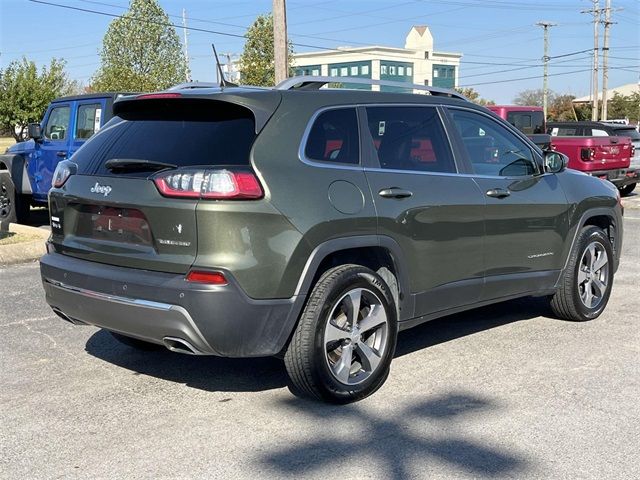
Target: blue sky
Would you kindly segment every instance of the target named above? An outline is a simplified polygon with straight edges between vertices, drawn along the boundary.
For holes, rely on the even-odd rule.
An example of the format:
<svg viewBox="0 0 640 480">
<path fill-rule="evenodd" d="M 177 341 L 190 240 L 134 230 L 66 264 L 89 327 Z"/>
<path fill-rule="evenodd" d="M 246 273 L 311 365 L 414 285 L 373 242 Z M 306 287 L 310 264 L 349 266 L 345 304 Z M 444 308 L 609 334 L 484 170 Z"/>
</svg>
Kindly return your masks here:
<svg viewBox="0 0 640 480">
<path fill-rule="evenodd" d="M 593 7 L 591 0 L 421 0 L 393 1 L 371 0 L 287 0 L 287 12 L 290 38 L 295 43 L 294 51 L 318 51 L 318 47 L 329 48 L 374 44 L 402 47 L 407 33 L 413 24 L 428 25 L 433 33 L 436 50 L 463 53 L 459 85 L 474 87 L 486 98 L 502 103 L 510 103 L 519 91 L 541 87 L 542 29 L 533 25 L 542 20 L 558 23 L 550 31 L 550 57 L 594 48 L 592 16 L 579 12 Z M 52 57 L 65 58 L 70 76 L 86 84 L 100 63 L 98 54 L 102 38 L 112 18 L 23 0 L 0 0 L 0 65 L 4 68 L 10 61 L 25 55 L 39 64 L 48 63 Z M 160 0 L 161 5 L 175 23 L 180 23 L 182 8 L 186 9 L 190 26 L 235 35 L 242 35 L 258 14 L 271 10 L 271 0 L 237 1 L 215 1 Z M 640 0 L 612 0 L 612 7 L 622 9 L 614 13 L 611 37 L 609 86 L 638 82 L 640 76 Z M 189 51 L 193 78 L 202 81 L 216 81 L 210 45 L 214 41 L 219 52 L 240 54 L 243 46 L 243 38 L 212 33 L 192 31 L 189 35 Z M 591 60 L 589 52 L 553 59 L 550 63 L 549 88 L 556 92 L 580 96 L 589 94 Z M 128 0 L 44 0 L 48 2 L 114 14 L 122 14 L 128 5 Z"/>
</svg>

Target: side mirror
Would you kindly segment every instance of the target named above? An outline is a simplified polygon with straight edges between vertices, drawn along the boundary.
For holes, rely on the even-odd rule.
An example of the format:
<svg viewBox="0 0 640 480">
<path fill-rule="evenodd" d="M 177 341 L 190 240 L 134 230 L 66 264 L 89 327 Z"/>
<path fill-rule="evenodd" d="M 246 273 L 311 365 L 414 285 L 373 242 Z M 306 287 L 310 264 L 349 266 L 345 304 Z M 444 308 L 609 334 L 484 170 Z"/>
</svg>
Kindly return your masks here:
<svg viewBox="0 0 640 480">
<path fill-rule="evenodd" d="M 28 136 L 36 141 L 38 141 L 42 139 L 42 135 L 41 126 L 39 123 L 30 123 L 28 126 Z"/>
<path fill-rule="evenodd" d="M 545 172 L 550 173 L 558 173 L 562 171 L 567 167 L 568 161 L 568 157 L 565 155 L 559 152 L 551 150 L 544 151 L 544 164 Z"/>
</svg>

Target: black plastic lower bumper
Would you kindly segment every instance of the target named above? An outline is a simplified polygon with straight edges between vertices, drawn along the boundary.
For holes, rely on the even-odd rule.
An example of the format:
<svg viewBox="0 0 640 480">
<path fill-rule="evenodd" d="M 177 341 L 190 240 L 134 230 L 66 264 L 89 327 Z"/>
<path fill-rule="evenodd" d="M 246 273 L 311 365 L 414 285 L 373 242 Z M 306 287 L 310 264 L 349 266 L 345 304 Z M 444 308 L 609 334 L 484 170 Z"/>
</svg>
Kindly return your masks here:
<svg viewBox="0 0 640 480">
<path fill-rule="evenodd" d="M 221 286 L 194 284 L 185 281 L 183 275 L 154 272 L 95 263 L 55 253 L 48 253 L 41 258 L 40 267 L 47 302 L 58 314 L 74 323 L 89 324 L 151 342 L 170 346 L 179 340 L 193 347 L 193 353 L 235 357 L 267 356 L 276 354 L 283 349 L 293 329 L 304 298 L 299 296 L 288 299 L 256 300 L 248 297 L 229 275 L 229 285 Z"/>
<path fill-rule="evenodd" d="M 627 168 L 623 169 L 596 171 L 585 172 L 592 176 L 607 180 L 614 184 L 618 188 L 622 188 L 627 185 L 640 182 L 640 170 L 633 168 Z"/>
</svg>

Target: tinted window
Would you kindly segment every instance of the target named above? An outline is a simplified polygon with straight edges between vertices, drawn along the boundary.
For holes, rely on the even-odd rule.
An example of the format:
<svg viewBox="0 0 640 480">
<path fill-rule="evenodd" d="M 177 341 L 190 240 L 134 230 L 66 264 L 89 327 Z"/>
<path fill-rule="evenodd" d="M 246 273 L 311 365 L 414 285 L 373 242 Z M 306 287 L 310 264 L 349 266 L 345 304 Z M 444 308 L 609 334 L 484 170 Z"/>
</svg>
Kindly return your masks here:
<svg viewBox="0 0 640 480">
<path fill-rule="evenodd" d="M 99 128 L 101 120 L 102 108 L 100 104 L 83 104 L 78 106 L 76 121 L 76 129 L 75 138 L 78 140 L 82 140 L 87 139 L 95 133 Z"/>
<path fill-rule="evenodd" d="M 342 108 L 323 112 L 316 119 L 310 131 L 305 147 L 305 156 L 310 160 L 350 164 L 359 164 L 359 142 L 357 116 L 354 108 Z"/>
<path fill-rule="evenodd" d="M 70 106 L 61 106 L 59 107 L 54 107 L 51 111 L 46 125 L 44 134 L 47 139 L 54 140 L 62 140 L 66 138 L 68 133 L 70 116 Z"/>
<path fill-rule="evenodd" d="M 441 172 L 455 172 L 456 170 L 445 132 L 436 109 L 431 107 L 367 107 L 367 113 L 369 130 L 376 148 L 381 168 L 388 169 Z"/>
<path fill-rule="evenodd" d="M 454 123 L 460 134 L 465 148 L 475 173 L 482 175 L 509 176 L 522 176 L 537 173 L 537 167 L 529 146 L 506 128 L 486 116 L 473 112 L 458 110 L 451 110 Z"/>
<path fill-rule="evenodd" d="M 525 134 L 544 134 L 544 112 L 536 111 L 534 112 L 511 112 L 507 113 L 507 121 Z"/>
<path fill-rule="evenodd" d="M 614 132 L 615 136 L 624 136 L 629 137 L 634 140 L 640 140 L 640 133 L 633 128 L 632 127 L 630 128 L 618 128 L 614 129 Z"/>
<path fill-rule="evenodd" d="M 175 100 L 167 101 L 152 100 L 148 101 L 139 100 L 128 111 L 113 118 L 97 133 L 88 140 L 74 155 L 74 161 L 78 163 L 80 174 L 96 173 L 102 175 L 113 175 L 103 166 L 106 161 L 112 159 L 142 159 L 168 163 L 180 166 L 196 166 L 249 165 L 249 153 L 256 135 L 253 116 L 249 110 L 232 104 L 212 101 Z M 148 172 L 126 174 L 146 176 Z"/>
<path fill-rule="evenodd" d="M 580 135 L 579 129 L 576 127 L 548 127 L 548 133 L 553 136 L 576 136 Z"/>
</svg>

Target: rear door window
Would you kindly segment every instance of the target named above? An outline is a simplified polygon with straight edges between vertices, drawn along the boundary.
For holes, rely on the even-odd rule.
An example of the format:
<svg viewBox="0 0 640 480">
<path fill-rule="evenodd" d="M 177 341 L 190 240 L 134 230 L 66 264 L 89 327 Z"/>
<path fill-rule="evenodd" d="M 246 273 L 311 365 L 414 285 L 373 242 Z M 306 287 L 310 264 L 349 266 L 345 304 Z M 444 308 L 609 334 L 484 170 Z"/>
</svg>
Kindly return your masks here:
<svg viewBox="0 0 640 480">
<path fill-rule="evenodd" d="M 444 128 L 435 107 L 392 106 L 366 107 L 369 130 L 378 156 L 381 169 L 385 169 L 436 172 L 456 172 L 455 165 Z"/>
<path fill-rule="evenodd" d="M 98 133 L 90 138 L 76 153 L 73 158 L 78 164 L 80 174 L 114 175 L 104 164 L 111 159 L 139 159 L 173 164 L 179 167 L 196 166 L 248 166 L 250 162 L 249 154 L 256 136 L 254 117 L 248 109 L 230 103 L 186 99 L 167 102 L 156 100 L 140 101 L 139 107 L 135 106 L 111 119 Z M 149 176 L 148 172 L 127 172 L 126 175 Z"/>
<path fill-rule="evenodd" d="M 94 104 L 80 104 L 78 107 L 76 117 L 76 121 L 75 140 L 85 140 L 92 136 L 100 127 L 102 112 L 102 107 L 100 103 Z"/>
<path fill-rule="evenodd" d="M 543 112 L 537 111 L 532 112 L 509 112 L 507 115 L 507 121 L 525 134 L 544 134 L 544 117 Z"/>
<path fill-rule="evenodd" d="M 328 162 L 343 164 L 359 164 L 359 141 L 357 116 L 355 108 L 340 108 L 322 112 L 315 120 L 309 132 L 305 146 L 304 154 L 307 159 L 315 161 Z"/>
</svg>

